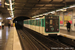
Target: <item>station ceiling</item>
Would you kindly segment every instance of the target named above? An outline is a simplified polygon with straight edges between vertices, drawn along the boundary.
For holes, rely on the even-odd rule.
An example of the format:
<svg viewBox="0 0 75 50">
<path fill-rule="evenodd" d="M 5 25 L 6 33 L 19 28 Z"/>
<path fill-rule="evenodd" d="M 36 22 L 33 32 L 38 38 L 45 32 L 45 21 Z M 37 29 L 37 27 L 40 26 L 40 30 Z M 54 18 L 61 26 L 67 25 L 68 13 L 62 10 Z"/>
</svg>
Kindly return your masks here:
<svg viewBox="0 0 75 50">
<path fill-rule="evenodd" d="M 75 3 L 75 0 L 15 0 L 15 16 L 19 16 L 23 15 L 29 17 L 30 17 L 40 14 L 48 12 L 54 10 L 65 7 L 71 5 Z"/>
<path fill-rule="evenodd" d="M 54 10 L 65 7 L 71 5 L 75 4 L 75 0 L 15 0 L 14 14 L 15 17 L 21 16 L 25 16 L 30 17 L 44 13 Z M 6 15 L 3 17 L 7 17 L 10 16 L 8 10 L 7 11 L 7 6 L 5 4 L 4 8 L 0 7 L 0 12 L 3 12 L 1 13 Z"/>
<path fill-rule="evenodd" d="M 9 10 L 8 12 L 7 7 L 0 7 L 0 13 L 2 16 L 2 18 L 5 18 L 10 17 Z M 1 17 L 1 16 L 0 15 L 0 17 Z"/>
</svg>

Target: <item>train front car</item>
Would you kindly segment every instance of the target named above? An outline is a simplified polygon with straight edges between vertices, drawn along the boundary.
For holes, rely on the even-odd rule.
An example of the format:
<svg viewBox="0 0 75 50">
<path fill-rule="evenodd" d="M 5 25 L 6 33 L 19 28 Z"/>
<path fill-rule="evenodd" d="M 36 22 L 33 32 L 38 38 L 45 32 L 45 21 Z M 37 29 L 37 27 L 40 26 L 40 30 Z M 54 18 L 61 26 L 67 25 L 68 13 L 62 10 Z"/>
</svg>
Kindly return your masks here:
<svg viewBox="0 0 75 50">
<path fill-rule="evenodd" d="M 49 15 L 45 16 L 45 24 L 44 22 L 45 26 L 45 34 L 47 35 L 52 34 L 52 35 L 56 34 L 57 36 L 58 32 L 59 34 L 60 28 L 59 16 L 52 15 Z"/>
</svg>

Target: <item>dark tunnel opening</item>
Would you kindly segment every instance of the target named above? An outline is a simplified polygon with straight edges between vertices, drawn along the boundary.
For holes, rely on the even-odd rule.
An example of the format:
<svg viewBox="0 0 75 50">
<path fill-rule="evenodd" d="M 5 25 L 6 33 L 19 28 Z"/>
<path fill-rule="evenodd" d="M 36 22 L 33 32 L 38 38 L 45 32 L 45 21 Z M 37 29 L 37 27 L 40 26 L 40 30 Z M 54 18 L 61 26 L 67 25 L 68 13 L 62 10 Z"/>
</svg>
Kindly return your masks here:
<svg viewBox="0 0 75 50">
<path fill-rule="evenodd" d="M 16 29 L 22 29 L 23 27 L 23 20 L 30 19 L 29 17 L 24 16 L 20 16 L 16 18 L 13 20 L 13 24 L 14 22 L 15 24 Z"/>
</svg>

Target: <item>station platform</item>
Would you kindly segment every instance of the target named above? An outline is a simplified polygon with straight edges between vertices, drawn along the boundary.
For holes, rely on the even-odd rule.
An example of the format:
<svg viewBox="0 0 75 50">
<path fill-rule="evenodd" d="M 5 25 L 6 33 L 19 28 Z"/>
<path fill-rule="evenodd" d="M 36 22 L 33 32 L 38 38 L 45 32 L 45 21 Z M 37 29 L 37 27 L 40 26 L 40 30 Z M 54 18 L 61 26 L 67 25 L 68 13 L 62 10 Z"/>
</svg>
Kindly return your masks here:
<svg viewBox="0 0 75 50">
<path fill-rule="evenodd" d="M 19 38 L 17 31 L 15 27 L 9 27 L 11 28 L 5 27 L 4 29 L 0 29 L 0 50 L 22 50 L 22 48 Z M 74 31 L 68 32 L 66 31 L 68 30 L 64 30 L 60 29 L 60 31 L 59 35 L 73 39 L 75 39 L 75 32 Z"/>
<path fill-rule="evenodd" d="M 6 26 L 4 29 L 0 29 L 0 50 L 4 50 L 4 48 L 5 48 L 8 37 L 9 33 L 9 30 Z"/>
<path fill-rule="evenodd" d="M 9 27 L 11 28 L 5 27 L 3 30 L 1 27 L 0 32 L 0 50 L 22 50 L 19 38 L 15 27 Z"/>
<path fill-rule="evenodd" d="M 67 30 L 61 29 L 60 28 L 60 32 L 61 33 L 57 34 L 68 38 L 73 39 L 75 40 L 75 31 L 72 31 L 68 32 Z"/>
</svg>

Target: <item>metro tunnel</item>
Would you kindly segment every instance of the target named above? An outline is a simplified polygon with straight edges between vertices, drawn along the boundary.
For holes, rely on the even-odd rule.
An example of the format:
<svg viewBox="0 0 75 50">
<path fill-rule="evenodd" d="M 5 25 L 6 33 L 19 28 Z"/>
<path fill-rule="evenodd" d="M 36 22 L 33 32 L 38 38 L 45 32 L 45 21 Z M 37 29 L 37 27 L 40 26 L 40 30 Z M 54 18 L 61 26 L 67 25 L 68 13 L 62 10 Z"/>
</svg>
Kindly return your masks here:
<svg viewBox="0 0 75 50">
<path fill-rule="evenodd" d="M 75 50 L 75 0 L 0 0 L 0 50 Z"/>
<path fill-rule="evenodd" d="M 23 27 L 23 21 L 27 19 L 31 19 L 30 18 L 23 16 L 21 16 L 16 18 L 12 21 L 15 23 L 15 27 L 19 29 L 22 29 Z"/>
</svg>

